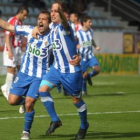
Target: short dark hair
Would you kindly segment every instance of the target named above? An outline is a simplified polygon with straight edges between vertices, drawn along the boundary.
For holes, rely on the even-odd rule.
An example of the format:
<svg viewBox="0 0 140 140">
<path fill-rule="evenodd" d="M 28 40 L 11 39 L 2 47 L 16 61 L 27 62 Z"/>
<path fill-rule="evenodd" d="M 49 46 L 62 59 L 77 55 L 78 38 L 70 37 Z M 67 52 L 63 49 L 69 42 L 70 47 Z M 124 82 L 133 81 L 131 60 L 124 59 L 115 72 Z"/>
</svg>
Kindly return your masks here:
<svg viewBox="0 0 140 140">
<path fill-rule="evenodd" d="M 17 14 L 20 14 L 18 13 L 25 11 L 23 10 L 27 11 L 28 14 L 29 12 L 28 7 L 24 5 L 23 5 L 19 7 L 17 11 Z"/>
<path fill-rule="evenodd" d="M 89 17 L 91 16 L 86 15 L 82 16 L 81 21 L 82 26 L 83 24 L 83 23 L 87 21 L 87 20 L 91 20 L 93 18 Z"/>
<path fill-rule="evenodd" d="M 75 16 L 75 18 L 76 16 L 79 21 L 80 15 L 79 17 L 79 13 L 75 12 L 71 12 L 70 14 L 74 14 Z"/>
<path fill-rule="evenodd" d="M 46 11 L 48 10 L 43 10 L 38 14 L 41 15 L 39 14 L 44 14 L 48 15 L 48 20 L 50 24 L 51 21 L 50 12 Z"/>
</svg>

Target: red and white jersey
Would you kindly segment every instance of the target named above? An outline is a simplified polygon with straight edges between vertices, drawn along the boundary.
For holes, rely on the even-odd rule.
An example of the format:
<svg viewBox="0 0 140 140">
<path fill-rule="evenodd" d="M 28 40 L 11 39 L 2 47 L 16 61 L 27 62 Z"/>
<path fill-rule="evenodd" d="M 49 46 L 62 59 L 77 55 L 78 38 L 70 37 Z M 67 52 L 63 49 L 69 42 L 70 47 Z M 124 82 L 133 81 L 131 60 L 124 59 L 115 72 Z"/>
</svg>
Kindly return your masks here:
<svg viewBox="0 0 140 140">
<path fill-rule="evenodd" d="M 80 22 L 76 24 L 75 25 L 75 30 L 76 32 L 82 28 L 82 26 Z"/>
<path fill-rule="evenodd" d="M 10 45 L 15 48 L 18 46 L 19 47 L 23 46 L 22 45 L 22 36 L 20 35 L 14 35 L 16 34 L 9 31 L 5 31 L 5 34 L 10 35 Z M 8 23 L 15 26 L 16 25 L 23 25 L 23 22 L 19 20 L 18 20 L 16 16 L 12 17 L 8 20 Z M 6 48 L 6 43 L 5 45 L 5 49 L 8 50 L 7 46 Z"/>
</svg>

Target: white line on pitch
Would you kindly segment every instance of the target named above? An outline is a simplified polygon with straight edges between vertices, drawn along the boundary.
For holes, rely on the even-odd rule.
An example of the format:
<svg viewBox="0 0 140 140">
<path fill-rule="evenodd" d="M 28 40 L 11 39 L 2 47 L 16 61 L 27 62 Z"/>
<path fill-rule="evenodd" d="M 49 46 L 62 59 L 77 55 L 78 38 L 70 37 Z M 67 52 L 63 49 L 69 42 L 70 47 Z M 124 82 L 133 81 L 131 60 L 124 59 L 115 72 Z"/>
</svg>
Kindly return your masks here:
<svg viewBox="0 0 140 140">
<path fill-rule="evenodd" d="M 124 111 L 110 112 L 98 112 L 92 113 L 88 112 L 87 114 L 89 115 L 93 115 L 100 114 L 98 115 L 103 114 L 117 114 L 130 113 L 140 113 L 140 110 L 136 110 L 138 111 Z M 22 119 L 25 117 L 1 117 L 0 120 L 11 119 Z M 60 114 L 57 116 L 75 116 L 79 114 L 76 113 L 72 113 L 74 114 Z M 49 117 L 49 115 L 38 115 L 40 116 L 35 116 L 35 118 L 38 118 Z"/>
</svg>

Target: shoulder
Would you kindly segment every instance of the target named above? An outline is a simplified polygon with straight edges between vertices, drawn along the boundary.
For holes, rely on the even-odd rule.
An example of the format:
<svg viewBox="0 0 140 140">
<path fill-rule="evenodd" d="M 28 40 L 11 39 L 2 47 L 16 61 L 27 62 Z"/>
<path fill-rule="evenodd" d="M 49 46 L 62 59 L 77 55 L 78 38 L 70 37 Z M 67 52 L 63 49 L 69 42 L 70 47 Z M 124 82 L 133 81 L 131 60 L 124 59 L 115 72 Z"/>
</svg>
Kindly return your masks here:
<svg viewBox="0 0 140 140">
<path fill-rule="evenodd" d="M 81 29 L 80 29 L 76 32 L 79 34 L 83 34 L 85 32 Z"/>
<path fill-rule="evenodd" d="M 89 29 L 89 30 L 92 34 L 94 32 L 92 28 Z"/>
<path fill-rule="evenodd" d="M 8 23 L 12 24 L 13 23 L 14 23 L 17 18 L 15 16 L 10 18 L 9 17 Z"/>
<path fill-rule="evenodd" d="M 79 21 L 77 25 L 79 28 L 80 30 L 82 27 L 82 25 Z"/>
</svg>

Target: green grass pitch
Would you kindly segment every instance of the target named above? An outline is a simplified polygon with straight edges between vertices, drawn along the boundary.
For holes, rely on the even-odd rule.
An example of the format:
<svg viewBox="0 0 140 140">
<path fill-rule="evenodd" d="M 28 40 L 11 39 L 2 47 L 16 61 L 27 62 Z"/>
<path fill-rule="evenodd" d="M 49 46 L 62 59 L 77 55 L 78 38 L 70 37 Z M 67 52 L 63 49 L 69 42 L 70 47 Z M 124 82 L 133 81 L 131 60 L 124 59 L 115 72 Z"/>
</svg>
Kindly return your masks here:
<svg viewBox="0 0 140 140">
<path fill-rule="evenodd" d="M 99 75 L 93 78 L 92 77 L 93 86 L 88 86 L 88 96 L 82 96 L 87 105 L 88 111 L 88 119 L 90 126 L 87 132 L 85 140 L 140 140 L 140 76 L 136 75 L 132 76 L 114 76 L 109 75 L 105 76 Z M 61 120 L 63 124 L 63 126 L 59 128 L 50 136 L 46 136 L 45 133 L 48 127 L 51 120 L 48 115 L 40 100 L 40 98 L 36 103 L 35 108 L 36 112 L 34 120 L 31 131 L 31 140 L 74 140 L 75 135 L 78 131 L 80 122 L 78 117 L 77 110 L 73 104 L 71 98 L 68 96 L 63 96 L 63 93 L 57 93 L 55 88 L 51 93 L 53 97 L 57 114 L 59 114 Z M 19 114 L 18 112 L 19 106 L 10 106 L 5 99 L 0 90 L 0 140 L 20 140 L 21 136 L 21 133 L 23 129 L 24 121 L 24 114 Z M 0 86 L 5 82 L 5 76 L 0 76 Z"/>
</svg>

